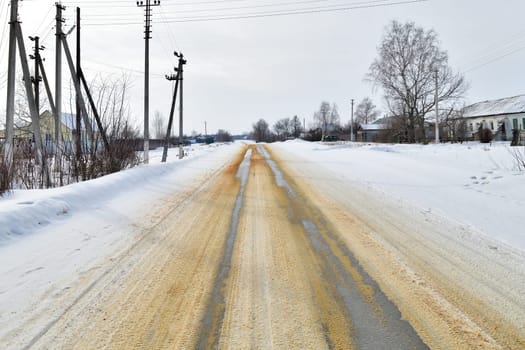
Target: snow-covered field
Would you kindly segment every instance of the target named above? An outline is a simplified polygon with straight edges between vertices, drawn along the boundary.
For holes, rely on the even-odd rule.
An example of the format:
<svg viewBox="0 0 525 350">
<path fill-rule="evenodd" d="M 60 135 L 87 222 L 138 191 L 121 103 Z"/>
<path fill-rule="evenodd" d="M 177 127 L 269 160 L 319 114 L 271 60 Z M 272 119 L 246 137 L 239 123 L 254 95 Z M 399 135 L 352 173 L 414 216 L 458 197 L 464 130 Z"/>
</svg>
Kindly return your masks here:
<svg viewBox="0 0 525 350">
<path fill-rule="evenodd" d="M 372 193 L 380 193 L 396 200 L 405 205 L 410 205 L 468 226 L 471 231 L 477 232 L 498 243 L 525 252 L 525 173 L 518 170 L 513 154 L 514 150 L 506 143 L 481 144 L 476 143 L 425 145 L 341 144 L 327 145 L 296 140 L 275 145 L 331 171 L 335 180 L 357 182 Z"/>
</svg>

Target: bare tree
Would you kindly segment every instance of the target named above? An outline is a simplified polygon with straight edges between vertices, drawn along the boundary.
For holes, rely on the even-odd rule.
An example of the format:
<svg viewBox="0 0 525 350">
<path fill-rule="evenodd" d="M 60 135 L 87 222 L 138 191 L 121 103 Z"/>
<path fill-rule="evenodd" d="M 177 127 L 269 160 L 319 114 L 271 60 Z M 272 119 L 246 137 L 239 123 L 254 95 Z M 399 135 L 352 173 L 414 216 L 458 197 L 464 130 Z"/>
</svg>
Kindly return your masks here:
<svg viewBox="0 0 525 350">
<path fill-rule="evenodd" d="M 98 76 L 90 82 L 90 90 L 96 102 L 96 108 L 100 117 L 102 126 L 110 146 L 110 150 L 104 149 L 100 132 L 95 132 L 92 145 L 86 144 L 84 149 L 86 153 L 81 161 L 83 169 L 83 178 L 87 179 L 114 172 L 136 165 L 139 161 L 136 154 L 138 131 L 130 122 L 130 112 L 128 100 L 128 93 L 131 81 L 129 76 L 124 75 L 118 79 L 107 77 Z M 89 107 L 90 121 L 94 124 L 94 111 Z"/>
<path fill-rule="evenodd" d="M 424 125 L 426 115 L 434 109 L 435 77 L 437 71 L 438 83 L 438 101 L 443 106 L 462 97 L 467 88 L 467 84 L 461 74 L 453 72 L 448 63 L 448 53 L 440 48 L 437 33 L 433 30 L 425 30 L 411 22 L 402 24 L 394 20 L 387 28 L 378 50 L 379 56 L 370 66 L 368 78 L 380 86 L 384 91 L 386 102 L 393 115 L 402 115 L 407 117 L 407 132 L 409 142 L 423 141 L 426 137 Z"/>
<path fill-rule="evenodd" d="M 303 130 L 303 127 L 300 120 L 296 114 L 291 120 L 291 126 L 290 124 L 292 136 L 295 138 L 298 138 Z"/>
<path fill-rule="evenodd" d="M 340 119 L 337 106 L 334 102 L 331 106 L 327 101 L 323 101 L 320 106 L 319 110 L 314 113 L 314 119 L 316 126 L 320 128 L 322 132 L 322 140 L 331 132 L 340 128 Z"/>
<path fill-rule="evenodd" d="M 365 97 L 357 106 L 354 116 L 354 119 L 357 124 L 368 124 L 376 120 L 380 114 L 376 106 L 373 102 L 369 97 Z"/>
<path fill-rule="evenodd" d="M 291 120 L 288 118 L 284 118 L 279 120 L 274 124 L 273 129 L 276 134 L 277 139 L 279 140 L 283 140 L 290 136 L 291 134 Z"/>
<path fill-rule="evenodd" d="M 62 115 L 62 121 L 60 135 L 66 142 L 60 143 L 60 150 L 52 138 L 54 134 L 54 121 L 51 125 L 49 121 L 50 112 L 45 113 L 39 119 L 40 127 L 45 130 L 43 144 L 43 156 L 49 164 L 55 164 L 50 171 L 42 171 L 43 167 L 37 165 L 34 149 L 35 137 L 31 130 L 32 121 L 28 118 L 27 103 L 20 94 L 17 99 L 17 140 L 15 149 L 16 153 L 14 158 L 13 171 L 6 175 L 4 165 L 0 158 L 0 193 L 15 187 L 28 189 L 59 186 L 72 182 L 97 177 L 138 164 L 139 160 L 136 153 L 138 133 L 136 129 L 129 121 L 129 108 L 127 100 L 127 92 L 129 88 L 129 78 L 125 76 L 118 80 L 98 77 L 90 82 L 90 90 L 96 102 L 98 111 L 102 121 L 102 129 L 107 136 L 110 147 L 106 148 L 101 139 L 102 133 L 97 129 L 96 133 L 87 135 L 87 127 L 82 122 L 81 131 L 81 137 L 84 141 L 81 158 L 72 157 L 73 153 L 71 142 L 72 133 L 75 117 L 73 110 L 74 93 L 70 83 L 70 103 L 71 113 Z M 93 111 L 90 106 L 88 110 L 89 118 L 94 127 Z"/>
<path fill-rule="evenodd" d="M 166 130 L 165 121 L 163 116 L 159 111 L 155 111 L 154 117 L 153 120 L 154 137 L 157 139 L 164 139 L 166 134 Z"/>
<path fill-rule="evenodd" d="M 440 135 L 442 135 L 449 140 L 453 142 L 461 142 L 468 139 L 468 134 L 467 122 L 463 117 L 463 113 L 465 105 L 463 104 L 461 105 L 453 105 L 449 106 L 448 110 L 441 109 L 440 118 L 441 116 L 441 127 L 444 132 L 440 131 Z"/>
<path fill-rule="evenodd" d="M 216 139 L 217 142 L 231 142 L 233 139 L 231 135 L 228 131 L 221 129 L 220 128 L 217 132 Z"/>
<path fill-rule="evenodd" d="M 253 139 L 257 142 L 266 142 L 271 141 L 271 134 L 268 123 L 263 119 L 261 119 L 254 124 L 253 125 Z"/>
</svg>

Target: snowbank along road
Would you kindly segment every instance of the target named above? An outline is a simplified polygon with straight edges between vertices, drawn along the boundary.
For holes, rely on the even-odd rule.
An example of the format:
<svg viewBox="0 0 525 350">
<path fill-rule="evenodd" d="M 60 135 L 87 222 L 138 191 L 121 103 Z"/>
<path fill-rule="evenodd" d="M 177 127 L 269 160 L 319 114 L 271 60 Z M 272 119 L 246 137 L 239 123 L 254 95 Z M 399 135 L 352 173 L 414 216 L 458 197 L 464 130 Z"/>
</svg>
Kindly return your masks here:
<svg viewBox="0 0 525 350">
<path fill-rule="evenodd" d="M 202 183 L 192 193 L 174 198 L 158 213 L 154 226 L 144 227 L 136 242 L 125 251 L 84 276 L 82 280 L 68 290 L 71 301 L 58 316 L 28 338 L 2 339 L 0 345 L 6 348 L 214 349 L 274 348 L 315 349 L 474 349 L 525 348 L 524 312 L 525 308 L 525 278 L 519 266 L 523 261 L 521 256 L 507 256 L 496 265 L 491 254 L 506 254 L 473 244 L 466 233 L 462 236 L 445 224 L 436 226 L 425 213 L 404 212 L 391 203 L 369 198 L 361 189 L 334 181 L 329 173 L 308 162 L 267 146 L 253 145 L 245 147 L 227 167 Z"/>
</svg>

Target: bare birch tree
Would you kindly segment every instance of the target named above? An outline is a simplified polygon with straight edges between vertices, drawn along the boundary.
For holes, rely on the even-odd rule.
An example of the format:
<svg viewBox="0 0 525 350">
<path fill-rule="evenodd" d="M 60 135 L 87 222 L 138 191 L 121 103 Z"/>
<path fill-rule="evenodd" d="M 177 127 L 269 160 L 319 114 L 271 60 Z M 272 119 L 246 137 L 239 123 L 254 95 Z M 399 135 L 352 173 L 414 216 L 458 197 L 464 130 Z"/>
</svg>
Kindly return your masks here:
<svg viewBox="0 0 525 350">
<path fill-rule="evenodd" d="M 384 36 L 378 50 L 379 57 L 371 64 L 369 71 L 368 78 L 383 89 L 388 107 L 393 115 L 406 117 L 407 123 L 407 134 L 409 142 L 424 141 L 426 137 L 424 130 L 425 116 L 435 108 L 434 94 L 436 87 L 435 83 L 436 71 L 438 82 L 438 100 L 441 106 L 445 106 L 449 102 L 461 98 L 467 89 L 467 84 L 463 76 L 459 73 L 455 73 L 448 64 L 448 53 L 440 48 L 437 33 L 433 30 L 425 30 L 421 27 L 416 26 L 414 22 L 400 23 L 394 20 L 386 29 Z"/>
<path fill-rule="evenodd" d="M 378 111 L 376 106 L 370 98 L 366 97 L 357 105 L 354 117 L 356 124 L 368 124 L 376 120 L 379 115 L 379 111 Z"/>
<path fill-rule="evenodd" d="M 157 139 L 164 139 L 166 135 L 166 130 L 165 121 L 163 115 L 159 111 L 155 111 L 153 121 L 154 137 Z"/>
<path fill-rule="evenodd" d="M 323 101 L 320 106 L 318 111 L 314 112 L 314 120 L 317 127 L 321 128 L 322 134 L 322 140 L 331 132 L 339 128 L 340 128 L 340 119 L 337 105 L 334 102 L 331 106 L 327 101 Z"/>
</svg>

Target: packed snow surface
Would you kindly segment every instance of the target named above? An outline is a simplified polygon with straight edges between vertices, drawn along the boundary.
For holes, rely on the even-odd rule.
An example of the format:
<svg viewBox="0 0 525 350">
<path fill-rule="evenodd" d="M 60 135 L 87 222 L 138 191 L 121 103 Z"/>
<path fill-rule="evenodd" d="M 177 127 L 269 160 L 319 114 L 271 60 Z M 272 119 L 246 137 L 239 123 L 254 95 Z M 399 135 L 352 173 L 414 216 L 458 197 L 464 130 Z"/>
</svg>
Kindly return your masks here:
<svg viewBox="0 0 525 350">
<path fill-rule="evenodd" d="M 468 226 L 474 231 L 496 243 L 506 245 L 523 252 L 525 248 L 525 172 L 519 170 L 514 155 L 516 148 L 510 147 L 508 143 L 481 144 L 477 143 L 416 145 L 356 144 L 320 144 L 295 140 L 275 145 L 303 158 L 303 161 L 314 162 L 320 167 L 330 169 L 334 177 L 334 181 L 352 181 L 361 185 L 372 193 L 379 193 L 392 197 L 405 205 L 412 205 L 428 212 Z M 521 146 L 520 153 L 525 154 Z"/>
<path fill-rule="evenodd" d="M 190 184 L 200 183 L 224 166 L 243 145 L 237 143 L 231 144 L 190 147 L 187 159 L 179 160 L 173 157 L 177 150 L 172 150 L 168 163 L 160 164 L 161 150 L 151 152 L 151 163 L 94 180 L 49 190 L 16 191 L 0 199 L 0 336 L 9 334 L 36 312 L 47 312 L 47 307 L 68 290 L 70 284 L 99 266 L 100 260 L 109 259 L 134 241 L 140 231 L 146 229 L 160 218 L 155 216 L 169 197 L 182 193 Z M 350 143 L 323 144 L 296 140 L 272 145 L 290 156 L 289 162 L 308 162 L 330 171 L 316 174 L 330 174 L 330 181 L 354 183 L 378 198 L 387 198 L 405 208 L 410 207 L 468 228 L 485 241 L 489 240 L 496 247 L 505 245 L 525 257 L 525 173 L 519 169 L 513 156 L 514 149 L 506 143 L 483 144 L 475 143 L 430 145 L 394 145 Z M 304 173 L 306 177 L 320 175 Z M 359 198 L 351 199 L 359 203 Z"/>
<path fill-rule="evenodd" d="M 138 231 L 148 224 L 146 214 L 161 208 L 166 197 L 181 192 L 194 181 L 205 178 L 224 165 L 241 144 L 223 144 L 225 145 L 195 146 L 187 148 L 188 157 L 180 160 L 175 157 L 179 149 L 171 149 L 167 164 L 160 163 L 162 149 L 150 151 L 150 165 L 144 165 L 96 179 L 59 188 L 40 190 L 16 190 L 0 199 L 0 326 L 0 339 L 4 331 L 8 332 L 12 320 L 23 319 L 41 305 L 46 305 L 43 294 L 50 289 L 66 288 L 72 276 L 80 276 L 96 266 L 100 260 L 109 257 L 133 241 Z M 57 296 L 44 297 L 51 299 Z"/>
</svg>

